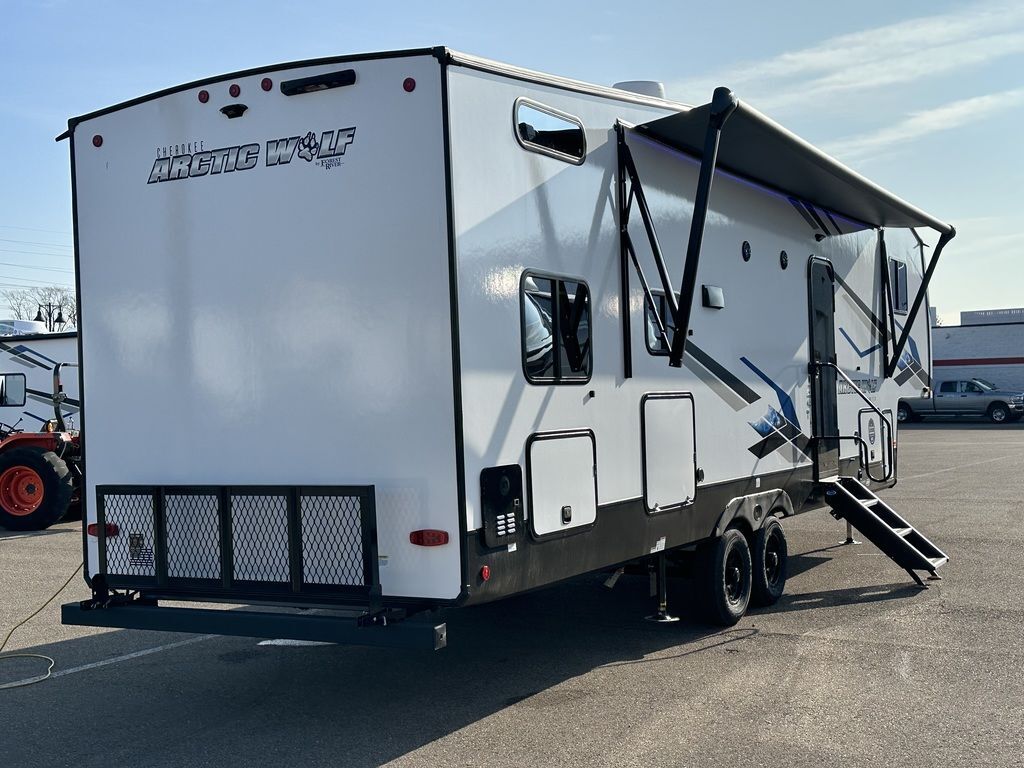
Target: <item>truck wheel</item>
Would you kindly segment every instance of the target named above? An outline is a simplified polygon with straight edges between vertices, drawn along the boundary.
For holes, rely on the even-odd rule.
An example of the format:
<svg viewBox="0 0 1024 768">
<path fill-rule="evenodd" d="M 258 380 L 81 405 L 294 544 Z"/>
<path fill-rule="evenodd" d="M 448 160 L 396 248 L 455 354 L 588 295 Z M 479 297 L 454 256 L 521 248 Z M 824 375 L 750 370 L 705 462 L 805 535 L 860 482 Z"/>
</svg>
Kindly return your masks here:
<svg viewBox="0 0 1024 768">
<path fill-rule="evenodd" d="M 752 569 L 750 548 L 742 532 L 736 529 L 728 529 L 721 537 L 703 547 L 702 552 L 704 558 L 701 569 L 704 582 L 701 586 L 704 613 L 709 621 L 724 626 L 734 626 L 745 614 L 751 595 Z"/>
<path fill-rule="evenodd" d="M 912 410 L 902 402 L 898 404 L 897 411 L 897 422 L 902 424 L 911 421 L 913 416 Z"/>
<path fill-rule="evenodd" d="M 1004 403 L 994 403 L 989 407 L 988 415 L 993 423 L 1001 424 L 1007 422 L 1009 415 L 1009 409 Z"/>
<path fill-rule="evenodd" d="M 754 535 L 751 545 L 752 551 L 752 590 L 751 601 L 758 606 L 767 606 L 775 604 L 781 597 L 785 587 L 788 563 L 788 547 L 782 525 L 776 517 L 771 515 Z"/>
<path fill-rule="evenodd" d="M 14 448 L 0 454 L 0 525 L 10 530 L 42 530 L 59 521 L 66 513 L 73 491 L 72 476 L 67 464 L 53 452 L 27 448 Z"/>
</svg>

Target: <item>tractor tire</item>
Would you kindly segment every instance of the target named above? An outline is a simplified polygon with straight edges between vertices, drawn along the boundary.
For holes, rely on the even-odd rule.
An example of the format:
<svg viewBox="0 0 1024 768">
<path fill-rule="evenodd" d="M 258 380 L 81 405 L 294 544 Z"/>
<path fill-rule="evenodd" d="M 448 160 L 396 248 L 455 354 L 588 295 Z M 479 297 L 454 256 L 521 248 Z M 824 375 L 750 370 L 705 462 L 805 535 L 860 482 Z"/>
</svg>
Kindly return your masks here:
<svg viewBox="0 0 1024 768">
<path fill-rule="evenodd" d="M 53 452 L 35 448 L 25 447 L 11 449 L 0 454 L 0 525 L 8 530 L 25 531 L 45 529 L 59 521 L 66 513 L 74 490 L 72 474 L 66 463 Z"/>
<path fill-rule="evenodd" d="M 740 530 L 731 527 L 720 537 L 704 545 L 701 549 L 703 560 L 700 566 L 701 583 L 699 589 L 704 614 L 708 621 L 721 626 L 733 626 L 743 617 L 750 602 L 752 579 L 752 560 L 748 542 Z"/>
<path fill-rule="evenodd" d="M 788 563 L 788 546 L 782 526 L 778 518 L 771 515 L 754 535 L 751 543 L 753 584 L 751 602 L 757 606 L 772 606 L 781 598 L 785 587 Z"/>
</svg>

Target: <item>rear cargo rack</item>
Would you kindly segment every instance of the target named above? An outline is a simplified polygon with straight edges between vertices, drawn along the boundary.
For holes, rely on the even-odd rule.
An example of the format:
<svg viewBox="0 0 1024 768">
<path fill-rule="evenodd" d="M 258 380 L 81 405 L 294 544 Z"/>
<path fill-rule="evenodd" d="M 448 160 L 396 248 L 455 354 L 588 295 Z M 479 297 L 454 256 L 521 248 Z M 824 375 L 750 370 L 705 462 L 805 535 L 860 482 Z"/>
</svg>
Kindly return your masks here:
<svg viewBox="0 0 1024 768">
<path fill-rule="evenodd" d="M 241 602 L 278 601 L 367 606 L 371 611 L 379 609 L 380 595 L 374 486 L 163 486 L 111 485 L 97 487 L 97 533 L 99 549 L 99 583 L 109 588 L 134 590 L 161 597 L 204 597 Z"/>
</svg>

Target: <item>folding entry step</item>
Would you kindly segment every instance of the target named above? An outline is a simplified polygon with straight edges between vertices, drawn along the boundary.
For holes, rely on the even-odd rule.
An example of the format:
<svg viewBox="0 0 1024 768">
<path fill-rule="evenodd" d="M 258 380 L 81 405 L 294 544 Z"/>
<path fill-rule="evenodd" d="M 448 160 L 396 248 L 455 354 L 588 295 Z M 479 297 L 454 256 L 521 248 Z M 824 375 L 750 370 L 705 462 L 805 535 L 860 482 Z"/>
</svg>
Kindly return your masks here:
<svg viewBox="0 0 1024 768">
<path fill-rule="evenodd" d="M 867 487 L 852 477 L 846 477 L 820 484 L 825 489 L 824 498 L 836 518 L 844 518 L 891 559 L 906 570 L 919 586 L 926 586 L 916 571 L 926 571 L 937 579 L 936 569 L 948 562 L 948 556 L 887 505 Z"/>
</svg>

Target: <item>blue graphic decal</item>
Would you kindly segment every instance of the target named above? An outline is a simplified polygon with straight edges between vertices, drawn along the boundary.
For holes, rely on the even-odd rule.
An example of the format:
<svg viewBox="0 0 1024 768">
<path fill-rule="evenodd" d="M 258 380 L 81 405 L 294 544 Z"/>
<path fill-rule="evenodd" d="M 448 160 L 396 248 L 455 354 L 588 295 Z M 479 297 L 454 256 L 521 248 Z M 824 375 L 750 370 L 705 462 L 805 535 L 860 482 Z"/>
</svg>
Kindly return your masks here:
<svg viewBox="0 0 1024 768">
<path fill-rule="evenodd" d="M 877 350 L 881 349 L 881 345 L 877 344 L 863 351 L 862 352 L 849 335 L 842 327 L 838 327 L 839 331 L 860 358 L 865 358 Z"/>
<path fill-rule="evenodd" d="M 768 413 L 755 422 L 748 422 L 753 429 L 759 433 L 762 437 L 766 437 L 785 426 L 786 422 L 785 417 L 772 407 L 768 405 Z"/>
<path fill-rule="evenodd" d="M 785 391 L 774 382 L 745 357 L 740 357 L 741 361 L 746 365 L 776 392 L 779 400 L 782 413 L 789 422 L 799 429 L 800 425 L 795 408 L 791 399 Z"/>
</svg>

